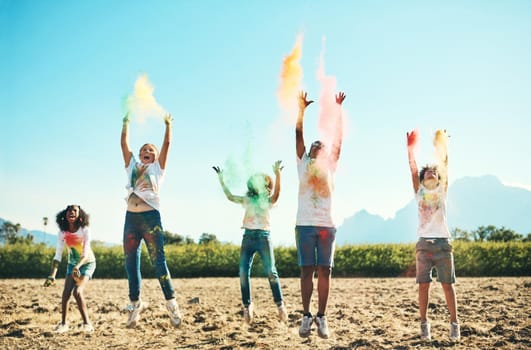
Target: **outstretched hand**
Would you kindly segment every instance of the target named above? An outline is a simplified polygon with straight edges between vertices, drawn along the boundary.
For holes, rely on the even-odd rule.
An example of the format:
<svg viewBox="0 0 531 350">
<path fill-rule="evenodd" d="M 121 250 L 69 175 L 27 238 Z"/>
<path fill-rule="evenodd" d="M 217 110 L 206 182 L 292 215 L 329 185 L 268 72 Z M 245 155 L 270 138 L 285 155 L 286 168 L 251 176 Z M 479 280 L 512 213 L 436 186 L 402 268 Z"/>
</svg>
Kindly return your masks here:
<svg viewBox="0 0 531 350">
<path fill-rule="evenodd" d="M 126 112 L 125 117 L 124 115 L 122 122 L 123 120 L 123 124 L 128 124 L 130 121 L 130 117 L 129 112 Z"/>
<path fill-rule="evenodd" d="M 220 175 L 222 174 L 222 171 L 220 167 L 218 166 L 214 166 L 212 167 L 217 174 Z"/>
<path fill-rule="evenodd" d="M 346 96 L 344 92 L 339 92 L 339 93 L 335 95 L 335 100 L 337 104 L 342 105 L 343 101 L 345 100 Z"/>
<path fill-rule="evenodd" d="M 46 286 L 44 287 L 54 286 L 56 282 L 54 277 L 50 276 L 48 276 L 43 285 Z"/>
<path fill-rule="evenodd" d="M 307 100 L 307 92 L 302 91 L 299 93 L 298 100 L 299 108 L 302 109 L 304 109 L 309 105 L 315 101 L 311 100 Z"/>
<path fill-rule="evenodd" d="M 172 121 L 173 123 L 173 119 L 171 115 L 171 113 L 170 115 L 169 113 L 164 116 L 164 122 L 167 126 L 171 125 Z"/>
<path fill-rule="evenodd" d="M 277 160 L 274 164 L 273 166 L 273 170 L 275 174 L 279 174 L 280 172 L 284 167 L 285 166 L 281 166 L 281 162 L 282 162 L 281 160 Z"/>
<path fill-rule="evenodd" d="M 417 130 L 413 130 L 411 132 L 407 132 L 406 134 L 407 136 L 407 144 L 408 148 L 411 148 L 415 146 L 417 142 L 418 134 Z"/>
</svg>

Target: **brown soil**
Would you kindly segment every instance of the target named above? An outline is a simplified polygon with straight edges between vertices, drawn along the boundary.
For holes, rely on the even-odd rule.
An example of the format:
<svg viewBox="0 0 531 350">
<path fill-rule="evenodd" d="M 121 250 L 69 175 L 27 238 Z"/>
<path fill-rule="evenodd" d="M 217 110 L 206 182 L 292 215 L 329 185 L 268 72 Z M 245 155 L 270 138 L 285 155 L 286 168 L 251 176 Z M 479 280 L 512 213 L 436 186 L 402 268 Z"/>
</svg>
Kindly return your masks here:
<svg viewBox="0 0 531 350">
<path fill-rule="evenodd" d="M 417 287 L 413 278 L 366 279 L 360 278 L 333 279 L 327 314 L 332 333 L 329 339 L 320 339 L 315 332 L 307 339 L 299 338 L 298 329 L 302 314 L 300 300 L 298 279 L 290 278 L 281 279 L 289 316 L 287 324 L 279 323 L 266 278 L 252 278 L 252 293 L 255 305 L 255 320 L 250 326 L 243 323 L 240 302 L 239 279 L 233 278 L 173 279 L 184 320 L 180 328 L 173 328 L 166 313 L 161 290 L 156 280 L 143 280 L 142 298 L 150 304 L 135 329 L 125 329 L 126 314 L 124 308 L 127 302 L 127 280 L 92 280 L 85 293 L 95 333 L 83 334 L 78 329 L 81 319 L 73 297 L 70 302 L 68 319 L 72 330 L 64 334 L 53 334 L 52 329 L 60 320 L 60 303 L 63 281 L 59 280 L 56 286 L 46 288 L 42 286 L 43 280 L 20 279 L 16 280 L 0 280 L 0 349 L 242 349 L 249 348 L 272 349 L 433 349 L 445 348 L 466 349 L 531 349 L 531 277 L 521 278 L 460 278 L 456 285 L 462 340 L 456 344 L 449 341 L 449 317 L 440 285 L 434 282 L 430 294 L 429 315 L 432 325 L 432 342 L 421 342 L 419 337 L 418 308 L 416 299 Z M 311 305 L 316 308 L 316 292 Z"/>
</svg>

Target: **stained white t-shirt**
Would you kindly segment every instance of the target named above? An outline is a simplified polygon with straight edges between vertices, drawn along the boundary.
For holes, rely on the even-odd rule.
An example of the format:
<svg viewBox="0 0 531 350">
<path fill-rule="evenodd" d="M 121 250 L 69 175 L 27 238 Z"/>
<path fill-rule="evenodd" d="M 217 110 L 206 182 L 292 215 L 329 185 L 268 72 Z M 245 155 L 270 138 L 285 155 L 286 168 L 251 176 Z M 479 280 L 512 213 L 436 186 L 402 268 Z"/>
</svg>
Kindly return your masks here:
<svg viewBox="0 0 531 350">
<path fill-rule="evenodd" d="M 160 206 L 159 189 L 164 177 L 164 171 L 160 166 L 158 160 L 152 163 L 147 164 L 139 163 L 133 156 L 130 161 L 129 165 L 126 169 L 129 181 L 125 188 L 129 191 L 126 200 L 126 202 L 132 193 L 133 193 L 143 200 L 149 205 L 155 209 L 160 211 Z"/>
<path fill-rule="evenodd" d="M 297 165 L 299 180 L 298 209 L 296 221 L 296 225 L 305 226 L 313 226 L 334 227 L 333 221 L 331 215 L 331 209 L 333 186 L 333 174 L 337 162 L 333 162 L 330 157 L 324 157 L 316 159 L 311 159 L 305 152 L 300 160 L 297 156 Z"/>
<path fill-rule="evenodd" d="M 263 196 L 259 198 L 250 198 L 246 196 L 243 200 L 242 205 L 245 209 L 242 227 L 244 229 L 254 229 L 270 231 L 270 216 L 269 212 L 272 205 L 269 197 Z"/>
<path fill-rule="evenodd" d="M 86 262 L 95 262 L 95 257 L 90 245 L 90 235 L 88 227 L 80 227 L 77 231 L 73 233 L 66 231 L 62 231 L 58 232 L 56 250 L 54 260 L 61 261 L 64 246 L 66 245 L 68 249 L 68 264 L 76 265 L 80 261 L 81 257 L 85 257 L 89 260 Z"/>
<path fill-rule="evenodd" d="M 427 189 L 421 183 L 415 197 L 418 204 L 418 213 L 419 223 L 417 233 L 417 237 L 432 238 L 450 238 L 450 234 L 447 223 L 446 208 L 446 201 L 447 193 L 442 185 L 440 185 L 432 190 Z"/>
</svg>

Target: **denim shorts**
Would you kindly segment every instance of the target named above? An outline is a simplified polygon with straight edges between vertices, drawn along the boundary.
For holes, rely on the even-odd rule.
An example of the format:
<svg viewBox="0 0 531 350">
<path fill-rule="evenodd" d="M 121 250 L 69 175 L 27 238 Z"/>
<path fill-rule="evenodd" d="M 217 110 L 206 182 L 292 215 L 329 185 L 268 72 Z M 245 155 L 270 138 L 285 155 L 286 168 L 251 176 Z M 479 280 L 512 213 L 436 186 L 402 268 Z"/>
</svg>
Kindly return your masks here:
<svg viewBox="0 0 531 350">
<path fill-rule="evenodd" d="M 96 262 L 94 261 L 92 262 L 86 263 L 79 268 L 80 272 L 82 276 L 86 276 L 90 279 L 92 279 L 92 276 L 96 268 Z M 66 276 L 71 275 L 73 269 L 75 265 L 73 264 L 68 264 L 67 267 Z"/>
<path fill-rule="evenodd" d="M 432 281 L 432 271 L 434 267 L 437 272 L 437 280 L 442 283 L 455 283 L 455 270 L 453 256 L 453 249 L 449 239 L 441 238 L 419 238 L 419 239 L 416 245 L 416 283 L 428 283 Z"/>
<path fill-rule="evenodd" d="M 334 254 L 335 248 L 335 239 L 336 229 L 332 227 L 304 226 L 296 226 L 295 230 L 298 260 L 298 266 L 314 266 L 333 267 Z"/>
</svg>

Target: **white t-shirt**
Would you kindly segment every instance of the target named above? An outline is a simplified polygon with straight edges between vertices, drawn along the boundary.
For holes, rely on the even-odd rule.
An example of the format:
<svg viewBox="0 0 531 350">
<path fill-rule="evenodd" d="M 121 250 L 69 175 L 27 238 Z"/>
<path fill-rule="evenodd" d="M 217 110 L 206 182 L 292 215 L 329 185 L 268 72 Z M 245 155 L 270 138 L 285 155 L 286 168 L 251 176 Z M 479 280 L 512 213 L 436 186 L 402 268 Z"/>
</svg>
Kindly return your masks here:
<svg viewBox="0 0 531 350">
<path fill-rule="evenodd" d="M 68 263 L 75 265 L 80 261 L 81 257 L 87 257 L 89 262 L 95 262 L 95 257 L 90 245 L 90 236 L 88 227 L 81 227 L 74 233 L 66 231 L 59 231 L 57 238 L 56 252 L 53 260 L 61 261 L 63 249 L 66 243 L 68 250 Z"/>
<path fill-rule="evenodd" d="M 299 180 L 298 209 L 297 214 L 296 225 L 307 226 L 313 226 L 334 227 L 331 215 L 331 206 L 333 186 L 333 174 L 337 162 L 333 162 L 330 157 L 324 157 L 316 159 L 312 159 L 305 153 L 300 160 L 297 156 L 297 165 Z"/>
<path fill-rule="evenodd" d="M 249 229 L 253 230 L 256 229 L 270 231 L 270 215 L 269 213 L 272 206 L 271 202 L 269 198 L 264 196 L 259 199 L 250 198 L 246 196 L 243 201 L 242 205 L 245 209 L 245 216 L 244 214 L 242 229 Z"/>
<path fill-rule="evenodd" d="M 160 166 L 159 162 L 157 161 L 147 164 L 137 162 L 135 158 L 132 157 L 129 165 L 126 169 L 129 181 L 125 188 L 129 191 L 126 200 L 126 202 L 132 193 L 133 193 L 139 197 L 156 210 L 160 210 L 159 188 L 163 180 L 164 175 L 164 171 Z"/>
<path fill-rule="evenodd" d="M 450 233 L 447 225 L 446 208 L 446 200 L 447 194 L 442 185 L 439 186 L 432 190 L 427 189 L 421 184 L 415 197 L 418 204 L 418 211 L 419 223 L 417 233 L 418 237 L 431 238 L 450 238 Z"/>
</svg>

